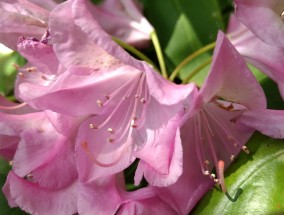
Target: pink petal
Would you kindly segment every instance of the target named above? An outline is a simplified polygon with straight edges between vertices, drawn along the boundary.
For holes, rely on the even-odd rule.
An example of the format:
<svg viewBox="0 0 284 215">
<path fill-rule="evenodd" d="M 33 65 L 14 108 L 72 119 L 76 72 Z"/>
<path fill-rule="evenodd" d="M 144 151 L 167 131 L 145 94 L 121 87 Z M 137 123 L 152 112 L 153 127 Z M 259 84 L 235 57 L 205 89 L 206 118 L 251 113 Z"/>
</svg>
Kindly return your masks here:
<svg viewBox="0 0 284 215">
<path fill-rule="evenodd" d="M 51 45 L 45 44 L 41 42 L 37 41 L 35 41 L 31 38 L 27 38 L 27 39 L 23 37 L 19 39 L 18 46 L 18 50 L 22 56 L 26 58 L 29 62 L 41 72 L 45 74 L 52 74 L 56 75 L 58 71 L 59 63 Z"/>
<path fill-rule="evenodd" d="M 90 118 L 81 125 L 78 135 L 76 145 L 76 151 L 77 165 L 80 169 L 79 174 L 81 181 L 86 182 L 91 181 L 98 178 L 108 176 L 124 170 L 126 168 L 134 161 L 134 157 L 132 155 L 133 140 L 130 138 L 128 132 L 120 141 L 114 138 L 114 142 L 109 142 L 108 139 L 112 135 L 108 132 L 107 128 L 112 128 L 115 133 L 119 133 L 116 128 L 115 121 L 111 121 L 109 125 L 106 126 L 104 130 L 96 132 L 91 130 L 90 125 L 93 120 L 94 119 Z"/>
<path fill-rule="evenodd" d="M 113 176 L 101 178 L 91 183 L 83 184 L 85 183 L 79 183 L 78 190 L 78 210 L 79 214 L 86 215 L 95 213 L 99 215 L 111 214 L 115 214 L 119 207 L 122 200 L 120 196 L 118 191 L 119 187 L 117 187 L 117 176 L 113 175 Z"/>
<path fill-rule="evenodd" d="M 165 79 L 151 68 L 150 66 L 145 63 L 144 66 L 144 71 L 146 71 L 146 77 L 147 83 L 149 87 L 149 91 L 152 96 L 162 104 L 169 105 L 180 103 L 187 103 L 184 101 L 187 97 L 187 102 L 191 101 L 192 97 L 194 97 L 197 92 L 197 88 L 194 84 L 180 85 L 175 84 Z"/>
<path fill-rule="evenodd" d="M 138 185 L 142 179 L 143 173 L 148 183 L 154 186 L 167 186 L 174 183 L 182 173 L 182 157 L 183 155 L 181 146 L 181 142 L 179 132 L 179 124 L 180 120 L 179 116 L 175 116 L 166 123 L 161 120 L 163 116 L 167 115 L 162 115 L 158 119 L 158 113 L 155 113 L 156 117 L 149 117 L 146 122 L 154 126 L 159 122 L 163 125 L 158 129 L 152 129 L 148 130 L 147 135 L 147 141 L 145 145 L 141 149 L 134 153 L 135 157 L 141 158 L 135 174 L 135 184 Z"/>
<path fill-rule="evenodd" d="M 284 137 L 284 111 L 280 110 L 263 110 L 261 111 L 246 111 L 238 120 L 238 122 L 242 123 L 259 131 L 264 134 L 273 138 L 279 139 L 283 139 Z"/>
<path fill-rule="evenodd" d="M 141 10 L 138 6 L 135 0 L 108 0 L 95 7 L 90 8 L 92 14 L 105 31 L 114 36 L 131 45 L 142 48 L 149 44 L 151 31 L 153 33 L 153 28 L 143 15 L 142 16 Z"/>
<path fill-rule="evenodd" d="M 125 64 L 126 64 L 143 71 L 143 67 L 140 61 L 138 61 L 132 57 L 119 46 L 114 42 L 113 42 L 111 38 L 101 27 L 92 14 L 90 10 L 92 7 L 88 1 L 84 0 L 75 0 L 72 9 L 73 14 L 76 25 L 87 35 L 90 41 L 94 44 L 102 49 L 107 53 Z"/>
<path fill-rule="evenodd" d="M 236 17 L 232 15 L 230 19 L 228 31 L 230 40 L 240 54 L 245 57 L 246 61 L 250 63 L 259 69 L 266 74 L 273 80 L 277 83 L 283 98 L 284 98 L 284 91 L 281 91 L 284 85 L 284 73 L 282 69 L 284 66 L 284 60 L 282 56 L 284 56 L 284 48 L 269 45 L 265 43 L 258 38 L 248 29 L 238 21 Z"/>
<path fill-rule="evenodd" d="M 184 126 L 181 131 L 183 144 L 183 150 L 184 154 L 183 159 L 183 172 L 177 181 L 177 182 L 167 187 L 159 188 L 155 188 L 158 197 L 175 209 L 178 213 L 184 215 L 188 214 L 195 205 L 201 198 L 213 185 L 213 180 L 208 177 L 209 176 L 204 176 L 200 168 L 198 160 L 196 153 L 194 136 L 194 132 L 192 127 Z"/>
<path fill-rule="evenodd" d="M 42 188 L 36 184 L 25 180 L 19 177 L 12 172 L 10 172 L 7 179 L 6 183 L 3 188 L 4 193 L 8 199 L 9 205 L 14 208 L 17 205 L 22 209 L 29 213 L 34 214 L 48 215 L 53 214 L 73 214 L 77 212 L 76 202 L 77 200 L 77 187 L 75 183 L 68 187 L 64 189 L 58 190 L 51 190 Z"/>
<path fill-rule="evenodd" d="M 235 0 L 236 11 L 236 15 L 241 22 L 245 25 L 258 37 L 266 43 L 275 46 L 284 47 L 284 24 L 281 16 L 284 8 L 284 4 L 282 0 Z"/>
<path fill-rule="evenodd" d="M 12 1 L 4 0 L 0 2 L 0 11 L 1 15 L 0 20 L 0 34 L 1 42 L 13 49 L 16 50 L 16 46 L 17 42 L 19 36 L 28 36 L 37 37 L 39 40 L 45 32 L 47 28 L 48 11 L 30 2 L 26 1 Z"/>
<path fill-rule="evenodd" d="M 226 37 L 224 33 L 219 32 L 214 53 L 211 69 L 207 78 L 204 84 L 200 90 L 200 97 L 197 101 L 196 105 L 199 107 L 208 102 L 217 95 L 225 99 L 225 100 L 241 104 L 250 109 L 264 109 L 266 106 L 266 101 L 264 93 L 261 87 L 253 75 L 248 68 L 244 60 L 229 41 Z"/>
</svg>

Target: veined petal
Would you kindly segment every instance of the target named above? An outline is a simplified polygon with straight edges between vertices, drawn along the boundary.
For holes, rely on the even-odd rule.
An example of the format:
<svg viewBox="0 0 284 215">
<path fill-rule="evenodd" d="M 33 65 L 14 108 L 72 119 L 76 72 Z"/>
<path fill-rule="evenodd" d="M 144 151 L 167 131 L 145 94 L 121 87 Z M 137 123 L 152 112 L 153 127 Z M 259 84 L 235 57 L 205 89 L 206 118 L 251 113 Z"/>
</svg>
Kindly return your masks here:
<svg viewBox="0 0 284 215">
<path fill-rule="evenodd" d="M 115 214 L 119 207 L 122 201 L 118 190 L 121 189 L 117 184 L 117 179 L 118 181 L 116 174 L 111 176 L 102 178 L 90 183 L 79 183 L 78 190 L 78 210 L 79 214 L 86 215 L 93 214 L 94 212 L 99 215 L 111 214 Z"/>
<path fill-rule="evenodd" d="M 182 173 L 182 160 L 183 154 L 182 150 L 179 130 L 180 122 L 180 116 L 175 116 L 171 118 L 165 122 L 164 120 L 169 118 L 164 114 L 160 116 L 155 112 L 155 117 L 149 113 L 149 118 L 147 118 L 147 127 L 145 136 L 148 140 L 143 140 L 146 142 L 141 149 L 133 153 L 136 157 L 141 158 L 135 174 L 135 184 L 138 185 L 141 181 L 143 174 L 146 179 L 148 183 L 154 186 L 167 186 L 171 184 L 175 183 L 178 178 Z M 159 122 L 160 126 L 156 126 Z"/>
<path fill-rule="evenodd" d="M 165 79 L 151 68 L 150 66 L 145 63 L 144 64 L 144 71 L 147 73 L 146 78 L 148 86 L 152 86 L 149 89 L 150 94 L 158 101 L 162 104 L 169 105 L 171 105 L 179 103 L 187 106 L 190 105 L 185 103 L 190 103 L 190 102 L 197 92 L 197 88 L 194 84 L 180 85 L 175 84 Z"/>
<path fill-rule="evenodd" d="M 236 15 L 241 22 L 245 25 L 259 38 L 266 43 L 275 46 L 284 47 L 284 25 L 282 15 L 284 8 L 284 2 L 281 0 L 235 0 Z"/>
<path fill-rule="evenodd" d="M 218 96 L 228 101 L 240 104 L 250 109 L 259 109 L 257 110 L 265 109 L 266 105 L 266 99 L 263 91 L 261 87 L 253 75 L 248 68 L 244 60 L 233 46 L 226 37 L 223 32 L 219 32 L 214 53 L 211 69 L 207 78 L 205 82 L 200 91 L 199 99 L 196 100 L 196 106 L 200 108 L 204 104 L 209 102 L 214 97 Z"/>
<path fill-rule="evenodd" d="M 104 50 L 107 54 L 112 56 L 125 64 L 131 65 L 133 67 L 143 71 L 143 66 L 140 61 L 137 60 L 132 57 L 113 41 L 109 35 L 104 31 L 96 20 L 95 16 L 93 15 L 94 11 L 92 11 L 92 6 L 88 1 L 84 0 L 74 0 L 74 4 L 72 6 L 72 11 L 75 22 L 78 27 L 88 35 L 88 39 L 94 44 Z"/>
<path fill-rule="evenodd" d="M 46 44 L 38 41 L 36 41 L 32 38 L 27 38 L 21 37 L 18 42 L 18 50 L 22 56 L 26 58 L 29 62 L 31 64 L 38 70 L 42 73 L 52 75 L 52 74 L 57 75 L 58 71 L 59 63 L 51 45 Z M 36 71 L 32 71 L 30 72 L 34 72 Z"/>
<path fill-rule="evenodd" d="M 11 207 L 19 206 L 22 209 L 29 213 L 34 214 L 48 215 L 51 214 L 73 214 L 77 212 L 77 183 L 74 183 L 68 187 L 64 189 L 58 190 L 53 190 L 45 189 L 36 184 L 25 180 L 21 178 L 11 171 L 8 176 L 6 183 L 3 188 L 3 191 L 6 196 Z"/>
<path fill-rule="evenodd" d="M 228 31 L 228 36 L 230 40 L 240 54 L 245 57 L 245 60 L 253 65 L 259 69 L 267 75 L 278 84 L 279 89 L 282 96 L 284 99 L 284 91 L 280 90 L 284 87 L 284 73 L 282 68 L 284 67 L 284 58 L 283 60 L 284 52 L 284 48 L 275 46 L 272 46 L 265 43 L 257 37 L 246 27 L 240 23 L 233 14 L 230 19 Z"/>
<path fill-rule="evenodd" d="M 279 139 L 283 139 L 284 137 L 284 111 L 282 110 L 263 110 L 261 111 L 247 111 L 238 119 L 238 123 L 242 123 L 259 131 L 264 134 L 273 138 Z"/>
<path fill-rule="evenodd" d="M 0 11 L 1 15 L 0 22 L 0 34 L 1 42 L 10 48 L 16 50 L 17 45 L 17 41 L 20 36 L 31 36 L 40 39 L 45 32 L 47 28 L 47 21 L 49 12 L 28 1 L 17 1 L 13 0 L 11 1 L 7 0 L 3 0 L 0 4 Z"/>
</svg>

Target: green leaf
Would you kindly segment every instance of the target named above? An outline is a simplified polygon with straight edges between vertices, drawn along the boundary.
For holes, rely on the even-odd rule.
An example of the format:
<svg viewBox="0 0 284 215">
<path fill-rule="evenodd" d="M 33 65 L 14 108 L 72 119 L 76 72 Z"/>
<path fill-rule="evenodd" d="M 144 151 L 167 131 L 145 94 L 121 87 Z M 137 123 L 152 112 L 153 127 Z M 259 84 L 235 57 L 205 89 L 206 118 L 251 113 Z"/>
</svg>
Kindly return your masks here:
<svg viewBox="0 0 284 215">
<path fill-rule="evenodd" d="M 236 215 L 247 214 L 251 215 L 282 214 L 284 213 L 284 173 L 283 169 L 284 165 L 284 140 L 275 140 L 258 133 L 252 137 L 247 145 L 251 153 L 249 156 L 242 152 L 237 159 L 228 169 L 225 174 L 225 180 L 230 198 L 221 192 L 220 189 L 214 189 L 208 192 L 195 208 L 192 214 L 204 215 L 210 214 L 215 215 Z"/>
<path fill-rule="evenodd" d="M 167 65 L 168 71 L 172 71 L 178 64 L 190 54 L 205 45 L 215 40 L 218 29 L 223 29 L 224 23 L 223 25 L 220 9 L 217 0 L 201 0 L 197 1 L 179 0 L 157 0 L 153 1 L 147 0 L 143 0 L 145 15 L 156 30 L 163 50 L 165 51 L 167 58 Z M 189 67 L 182 70 L 182 78 L 185 78 L 199 63 L 203 63 L 204 57 L 196 64 L 197 60 Z"/>
<path fill-rule="evenodd" d="M 0 93 L 4 95 L 7 95 L 11 93 L 13 89 L 17 71 L 13 65 L 14 64 L 16 64 L 22 66 L 26 63 L 25 62 L 24 58 L 19 55 L 18 53 L 14 52 L 13 53 L 7 54 L 1 54 L 0 57 Z"/>
</svg>

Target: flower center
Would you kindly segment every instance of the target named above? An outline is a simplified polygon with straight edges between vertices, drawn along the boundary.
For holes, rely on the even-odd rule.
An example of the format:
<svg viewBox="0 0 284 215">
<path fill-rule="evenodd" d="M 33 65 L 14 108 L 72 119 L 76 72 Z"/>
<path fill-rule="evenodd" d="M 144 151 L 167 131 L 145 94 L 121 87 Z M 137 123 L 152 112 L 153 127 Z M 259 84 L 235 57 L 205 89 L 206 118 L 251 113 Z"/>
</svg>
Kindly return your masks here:
<svg viewBox="0 0 284 215">
<path fill-rule="evenodd" d="M 133 133 L 133 129 L 138 129 L 143 125 L 147 107 L 150 100 L 148 90 L 145 84 L 145 74 L 142 72 L 136 80 L 131 80 L 118 90 L 109 95 L 105 96 L 105 101 L 101 100 L 97 100 L 97 104 L 102 110 L 101 115 L 93 117 L 88 125 L 92 132 L 91 136 L 95 135 L 92 141 L 83 141 L 81 145 L 91 161 L 97 165 L 103 167 L 109 167 L 118 163 L 129 149 L 134 150 L 140 145 L 132 145 L 131 134 Z M 114 152 L 115 150 L 110 161 L 110 156 L 109 152 Z M 97 141 L 99 135 L 102 141 Z M 92 142 L 91 145 L 88 143 Z M 118 102 L 113 102 L 118 100 Z M 102 160 L 107 160 L 107 162 Z"/>
<path fill-rule="evenodd" d="M 201 110 L 197 114 L 194 118 L 194 126 L 196 150 L 197 155 L 203 174 L 207 175 L 217 183 L 221 185 L 223 192 L 226 192 L 226 189 L 224 181 L 224 170 L 226 165 L 234 160 L 236 154 L 242 149 L 247 153 L 249 153 L 248 149 L 244 145 L 243 147 L 244 141 L 240 137 L 240 135 L 234 122 L 232 120 L 243 112 L 240 110 L 235 110 L 235 104 L 232 103 L 226 106 L 221 102 L 214 100 L 208 104 Z M 211 171 L 215 168 L 218 177 Z"/>
</svg>

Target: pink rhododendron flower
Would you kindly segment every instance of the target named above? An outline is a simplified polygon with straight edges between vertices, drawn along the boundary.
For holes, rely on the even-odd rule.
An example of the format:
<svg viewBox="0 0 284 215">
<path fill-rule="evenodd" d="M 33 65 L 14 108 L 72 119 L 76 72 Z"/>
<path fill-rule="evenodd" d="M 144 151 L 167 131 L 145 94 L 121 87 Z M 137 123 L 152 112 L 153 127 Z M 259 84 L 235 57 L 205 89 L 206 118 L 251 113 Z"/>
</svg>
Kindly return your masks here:
<svg viewBox="0 0 284 215">
<path fill-rule="evenodd" d="M 45 112 L 36 112 L 19 115 L 5 114 L 0 116 L 1 120 L 1 129 L 7 135 L 13 135 L 17 137 L 18 145 L 12 163 L 12 170 L 9 174 L 6 183 L 2 189 L 7 198 L 10 206 L 14 207 L 18 206 L 27 212 L 33 214 L 72 214 L 77 212 L 77 182 L 78 176 L 75 161 L 74 145 L 71 137 L 67 137 L 58 133 L 50 122 Z M 8 130 L 12 134 L 7 134 Z"/>
<path fill-rule="evenodd" d="M 165 80 L 146 63 L 136 60 L 112 41 L 109 35 L 102 30 L 100 26 L 93 18 L 83 1 L 68 1 L 56 7 L 50 15 L 50 30 L 53 46 L 30 40 L 22 40 L 19 45 L 19 49 L 35 68 L 29 73 L 29 66 L 22 77 L 18 77 L 16 88 L 18 97 L 36 109 L 47 110 L 85 120 L 79 126 L 76 146 L 77 164 L 80 168 L 79 175 L 83 181 L 88 181 L 121 171 L 138 158 L 151 168 L 143 168 L 140 172 L 140 176 L 144 175 L 150 183 L 161 186 L 175 182 L 182 171 L 182 157 L 181 142 L 179 136 L 179 126 L 183 108 L 183 100 L 195 92 L 195 85 L 178 86 Z M 41 53 L 41 58 L 37 58 L 37 53 Z M 54 63 L 46 65 L 47 60 Z M 63 72 L 57 69 L 63 66 Z M 156 171 L 155 175 L 149 173 Z M 58 60 L 54 59 L 56 54 Z M 158 114 L 155 110 L 159 110 Z"/>
<path fill-rule="evenodd" d="M 21 36 L 27 36 L 34 37 L 40 39 L 43 37 L 47 30 L 48 24 L 47 25 L 48 19 L 49 11 L 33 3 L 26 0 L 0 0 L 0 10 L 1 14 L 0 21 L 0 39 L 3 44 L 12 49 L 16 50 L 17 39 Z"/>
<path fill-rule="evenodd" d="M 284 4 L 283 0 L 234 0 L 235 6 L 236 15 L 240 21 L 254 33 L 258 37 L 263 41 L 268 44 L 275 46 L 282 47 L 284 46 L 284 27 L 283 18 Z"/>
<path fill-rule="evenodd" d="M 232 15 L 229 22 L 228 31 L 228 36 L 230 40 L 235 47 L 242 56 L 244 56 L 247 62 L 252 64 L 266 74 L 273 80 L 278 84 L 279 90 L 284 99 L 284 73 L 282 68 L 284 67 L 284 60 L 282 56 L 284 55 L 284 48 L 275 46 L 272 46 L 265 43 L 257 37 L 247 28 L 238 21 L 234 15 Z"/>
<path fill-rule="evenodd" d="M 150 35 L 154 30 L 152 26 L 142 14 L 140 5 L 134 0 L 105 0 L 103 3 L 96 7 L 89 4 L 88 8 L 94 17 L 99 23 L 105 31 L 118 38 L 125 42 L 137 47 L 143 47 L 149 44 Z"/>
<path fill-rule="evenodd" d="M 236 120 L 248 111 L 252 111 L 265 110 L 266 104 L 266 99 L 261 87 L 249 70 L 244 61 L 223 33 L 219 31 L 216 47 L 214 52 L 211 70 L 204 84 L 201 88 L 198 95 L 193 101 L 193 105 L 187 111 L 182 131 L 190 133 L 186 139 L 181 139 L 187 144 L 193 144 L 191 151 L 184 152 L 186 156 L 196 156 L 204 176 L 200 176 L 200 180 L 204 182 L 206 176 L 211 180 L 219 181 L 225 193 L 223 174 L 224 168 L 228 166 L 241 149 L 248 151 L 244 145 L 254 130 L 243 125 L 236 124 Z M 217 176 L 215 179 L 215 174 L 210 174 L 215 166 Z M 190 172 L 197 171 L 193 168 L 183 171 L 185 172 L 190 171 Z M 187 185 L 190 186 L 190 180 Z"/>
<path fill-rule="evenodd" d="M 27 126 L 26 124 L 22 122 L 22 119 L 21 114 L 30 113 L 28 112 L 33 112 L 35 111 L 24 104 L 17 104 L 9 101 L 2 96 L 0 96 L 0 156 L 8 160 L 8 161 L 12 160 L 18 145 L 20 137 L 20 132 Z M 12 122 L 14 118 L 18 121 L 16 122 Z M 32 122 L 29 124 L 33 124 Z"/>
<path fill-rule="evenodd" d="M 79 185 L 78 208 L 79 214 L 85 215 L 94 213 L 92 212 L 96 210 L 96 214 L 117 214 L 121 215 L 144 214 L 159 214 L 170 215 L 183 214 L 171 206 L 173 205 L 165 202 L 157 195 L 157 190 L 163 190 L 167 188 L 163 187 L 156 187 L 150 186 L 146 187 L 133 191 L 126 191 L 125 186 L 124 178 L 122 173 L 118 173 L 118 174 L 102 178 L 86 184 L 80 183 Z M 175 199 L 175 195 L 174 192 L 172 198 Z M 107 207 L 105 206 L 107 201 Z"/>
</svg>

